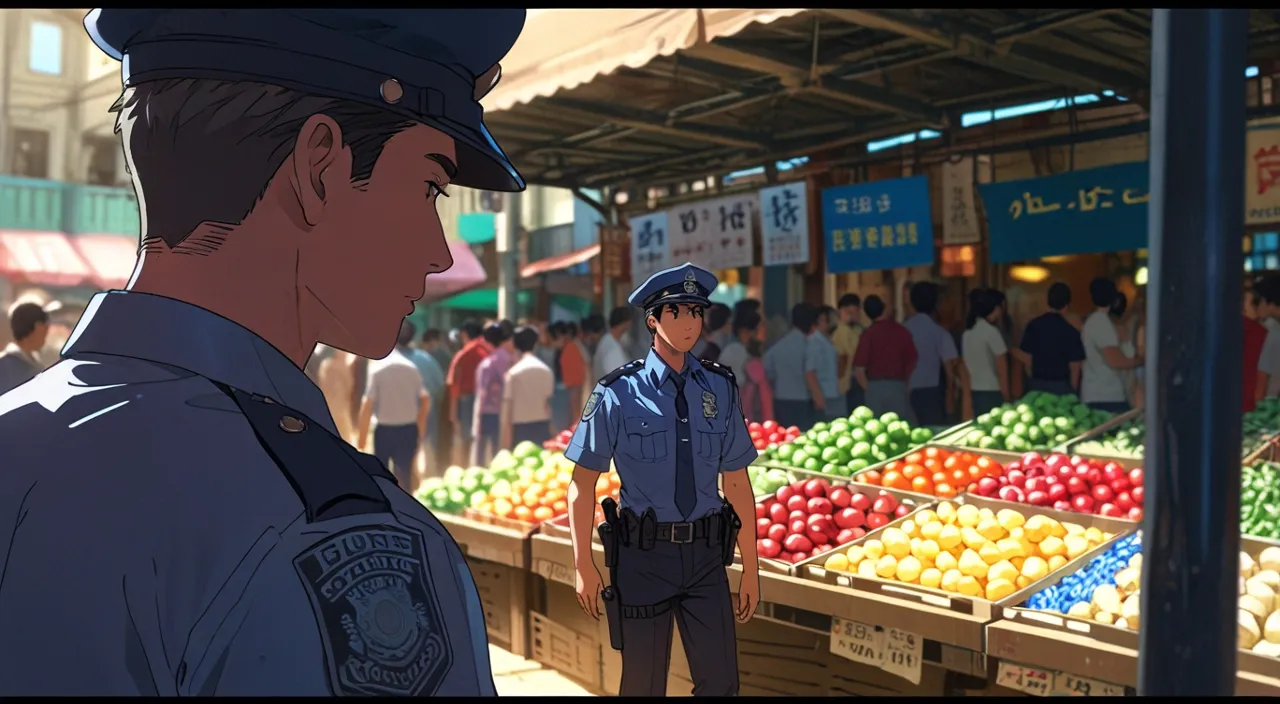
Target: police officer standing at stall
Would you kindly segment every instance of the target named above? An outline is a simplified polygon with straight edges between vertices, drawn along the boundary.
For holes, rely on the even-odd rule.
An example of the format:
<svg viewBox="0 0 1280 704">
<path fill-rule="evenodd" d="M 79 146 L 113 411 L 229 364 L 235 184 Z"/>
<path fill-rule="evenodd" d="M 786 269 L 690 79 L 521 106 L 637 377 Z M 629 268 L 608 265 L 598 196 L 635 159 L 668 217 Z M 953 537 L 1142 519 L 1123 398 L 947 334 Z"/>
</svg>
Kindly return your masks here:
<svg viewBox="0 0 1280 704">
<path fill-rule="evenodd" d="M 747 432 L 732 371 L 713 362 L 697 360 L 690 351 L 701 335 L 708 296 L 719 283 L 713 274 L 689 263 L 656 273 L 630 295 L 629 304 L 643 309 L 654 342 L 645 359 L 626 364 L 601 378 L 586 403 L 565 456 L 576 463 L 569 495 L 577 594 L 583 610 L 599 619 L 599 598 L 603 598 L 613 647 L 622 652 L 621 696 L 665 696 L 668 675 L 673 619 L 679 630 L 697 695 L 732 696 L 739 692 L 734 618 L 743 623 L 753 616 L 759 597 L 753 494 L 745 468 L 758 456 Z M 621 479 L 621 512 L 610 498 L 603 502 L 606 521 L 599 527 L 611 580 L 607 590 L 592 558 L 595 485 L 612 461 Z M 735 544 L 743 559 L 743 576 L 735 605 L 725 567 L 733 562 Z M 723 498 L 716 480 L 723 479 Z"/>
<path fill-rule="evenodd" d="M 402 320 L 424 292 L 425 277 L 453 265 L 435 206 L 451 185 L 515 192 L 525 186 L 484 126 L 480 99 L 497 83 L 500 61 L 522 31 L 525 10 L 103 9 L 91 11 L 84 23 L 97 47 L 123 63 L 124 93 L 113 110 L 142 213 L 141 256 L 127 290 L 100 293 L 90 302 L 55 367 L 0 400 L 0 695 L 495 696 L 480 597 L 459 547 L 434 516 L 404 491 L 380 463 L 339 438 L 322 394 L 301 370 L 318 342 L 374 360 L 392 352 Z"/>
</svg>

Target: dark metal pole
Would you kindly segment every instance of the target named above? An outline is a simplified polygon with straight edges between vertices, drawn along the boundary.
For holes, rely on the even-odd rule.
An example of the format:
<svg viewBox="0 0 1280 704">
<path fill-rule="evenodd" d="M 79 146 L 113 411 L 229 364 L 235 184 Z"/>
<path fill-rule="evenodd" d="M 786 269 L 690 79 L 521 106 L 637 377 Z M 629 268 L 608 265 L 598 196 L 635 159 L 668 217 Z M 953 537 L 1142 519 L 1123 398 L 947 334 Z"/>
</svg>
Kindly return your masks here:
<svg viewBox="0 0 1280 704">
<path fill-rule="evenodd" d="M 1153 20 L 1149 227 L 1150 259 L 1147 408 L 1147 512 L 1145 517 L 1138 689 L 1140 695 L 1231 696 L 1236 677 L 1241 421 L 1241 375 L 1245 120 L 1245 71 L 1249 10 L 1187 10 L 1156 9 Z"/>
</svg>

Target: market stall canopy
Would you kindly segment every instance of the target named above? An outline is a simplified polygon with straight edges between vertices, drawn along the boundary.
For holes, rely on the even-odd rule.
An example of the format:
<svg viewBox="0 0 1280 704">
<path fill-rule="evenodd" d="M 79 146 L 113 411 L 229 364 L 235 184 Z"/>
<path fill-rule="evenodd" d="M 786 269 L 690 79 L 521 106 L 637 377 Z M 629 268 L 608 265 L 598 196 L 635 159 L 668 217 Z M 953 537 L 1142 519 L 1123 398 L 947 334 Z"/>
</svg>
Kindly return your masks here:
<svg viewBox="0 0 1280 704">
<path fill-rule="evenodd" d="M 600 254 L 601 247 L 599 243 L 578 250 L 538 260 L 523 267 L 520 273 L 522 278 L 528 278 L 553 272 L 561 271 L 570 267 L 590 261 Z"/>
<path fill-rule="evenodd" d="M 101 289 L 117 289 L 125 287 L 137 262 L 137 237 L 114 234 L 80 234 L 72 236 L 70 240 L 84 261 L 88 263 L 94 274 L 94 281 Z"/>
<path fill-rule="evenodd" d="M 79 285 L 93 278 L 93 271 L 80 256 L 64 234 L 55 232 L 4 230 L 0 232 L 0 275 L 42 285 L 57 286 L 72 286 Z"/>
<path fill-rule="evenodd" d="M 806 11 L 802 9 L 677 9 L 619 9 L 531 10 L 520 38 L 502 62 L 502 76 L 499 84 L 484 100 L 487 111 L 498 111 L 586 83 L 599 76 L 609 74 L 621 67 L 639 68 L 654 59 L 723 36 L 735 34 L 753 22 L 767 23 Z"/>
<path fill-rule="evenodd" d="M 467 243 L 456 239 L 449 239 L 448 244 L 453 261 L 453 265 L 448 270 L 427 276 L 425 292 L 421 302 L 428 303 L 449 297 L 469 290 L 484 283 L 488 277 L 486 271 Z"/>
</svg>

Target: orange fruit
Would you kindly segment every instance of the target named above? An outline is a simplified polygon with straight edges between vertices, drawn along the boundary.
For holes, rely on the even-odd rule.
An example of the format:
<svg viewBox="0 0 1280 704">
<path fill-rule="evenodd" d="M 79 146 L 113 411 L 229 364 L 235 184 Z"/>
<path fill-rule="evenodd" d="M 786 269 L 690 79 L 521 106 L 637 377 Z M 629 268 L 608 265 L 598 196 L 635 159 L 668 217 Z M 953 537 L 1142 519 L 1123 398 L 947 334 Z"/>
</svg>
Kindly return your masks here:
<svg viewBox="0 0 1280 704">
<path fill-rule="evenodd" d="M 494 505 L 492 501 L 485 501 L 475 508 L 476 510 L 483 514 L 494 515 Z"/>
<path fill-rule="evenodd" d="M 884 472 L 895 472 L 900 470 L 902 463 L 896 460 L 889 462 L 885 464 L 883 468 Z"/>
<path fill-rule="evenodd" d="M 951 498 L 955 496 L 957 492 L 950 484 L 944 483 L 934 486 L 934 492 L 936 496 L 944 498 Z"/>
<path fill-rule="evenodd" d="M 916 476 L 911 481 L 911 490 L 921 493 L 933 494 L 933 483 L 928 477 L 922 476 Z"/>
<path fill-rule="evenodd" d="M 566 500 L 556 500 L 552 505 L 552 509 L 555 514 L 558 515 L 566 513 L 568 509 L 568 505 Z"/>
<path fill-rule="evenodd" d="M 939 471 L 933 473 L 930 478 L 934 484 L 943 483 L 949 481 L 949 475 L 945 472 Z"/>
<path fill-rule="evenodd" d="M 512 503 L 507 499 L 496 499 L 493 504 L 493 515 L 501 517 L 509 517 L 514 509 Z"/>
<path fill-rule="evenodd" d="M 545 506 L 540 506 L 533 511 L 533 516 L 534 520 L 540 522 L 548 520 L 554 517 L 553 509 Z"/>
<path fill-rule="evenodd" d="M 908 454 L 904 459 L 905 464 L 920 464 L 923 462 L 924 458 L 923 454 L 919 452 L 915 452 Z"/>
<path fill-rule="evenodd" d="M 990 469 L 993 463 L 991 459 L 987 457 L 983 456 L 979 456 L 974 463 L 981 469 L 985 471 Z"/>
<path fill-rule="evenodd" d="M 533 516 L 533 512 L 528 506 L 517 506 L 514 511 L 514 519 L 524 522 L 530 522 Z"/>
<path fill-rule="evenodd" d="M 971 472 L 963 468 L 956 468 L 951 472 L 950 479 L 950 483 L 953 483 L 957 485 L 962 485 L 971 479 Z"/>
<path fill-rule="evenodd" d="M 923 450 L 924 455 L 928 458 L 933 459 L 944 459 L 946 455 L 946 452 L 936 447 L 928 447 Z"/>
<path fill-rule="evenodd" d="M 939 459 L 930 457 L 925 459 L 922 464 L 930 472 L 935 472 L 943 468 L 943 464 Z"/>
<path fill-rule="evenodd" d="M 944 460 L 943 467 L 948 470 L 952 469 L 961 463 L 960 455 L 951 455 Z"/>
<path fill-rule="evenodd" d="M 918 464 L 906 464 L 901 473 L 905 478 L 912 479 L 925 475 L 925 468 Z"/>
<path fill-rule="evenodd" d="M 910 481 L 900 473 L 895 471 L 888 471 L 883 474 L 881 485 L 888 488 L 906 489 L 910 489 Z"/>
<path fill-rule="evenodd" d="M 856 475 L 856 481 L 873 485 L 880 485 L 882 481 L 881 473 L 875 470 L 868 470 Z"/>
</svg>

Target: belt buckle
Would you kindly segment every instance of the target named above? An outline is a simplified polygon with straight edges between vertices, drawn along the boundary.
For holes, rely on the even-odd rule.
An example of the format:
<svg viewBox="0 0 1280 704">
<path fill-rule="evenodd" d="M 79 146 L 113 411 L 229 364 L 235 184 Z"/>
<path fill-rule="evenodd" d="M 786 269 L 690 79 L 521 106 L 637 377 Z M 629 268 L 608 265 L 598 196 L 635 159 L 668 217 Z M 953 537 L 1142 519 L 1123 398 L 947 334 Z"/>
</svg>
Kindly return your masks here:
<svg viewBox="0 0 1280 704">
<path fill-rule="evenodd" d="M 680 522 L 671 524 L 671 542 L 679 544 L 687 544 L 694 542 L 694 524 L 691 522 Z M 684 540 L 679 537 L 681 530 L 687 530 L 688 537 Z"/>
</svg>

